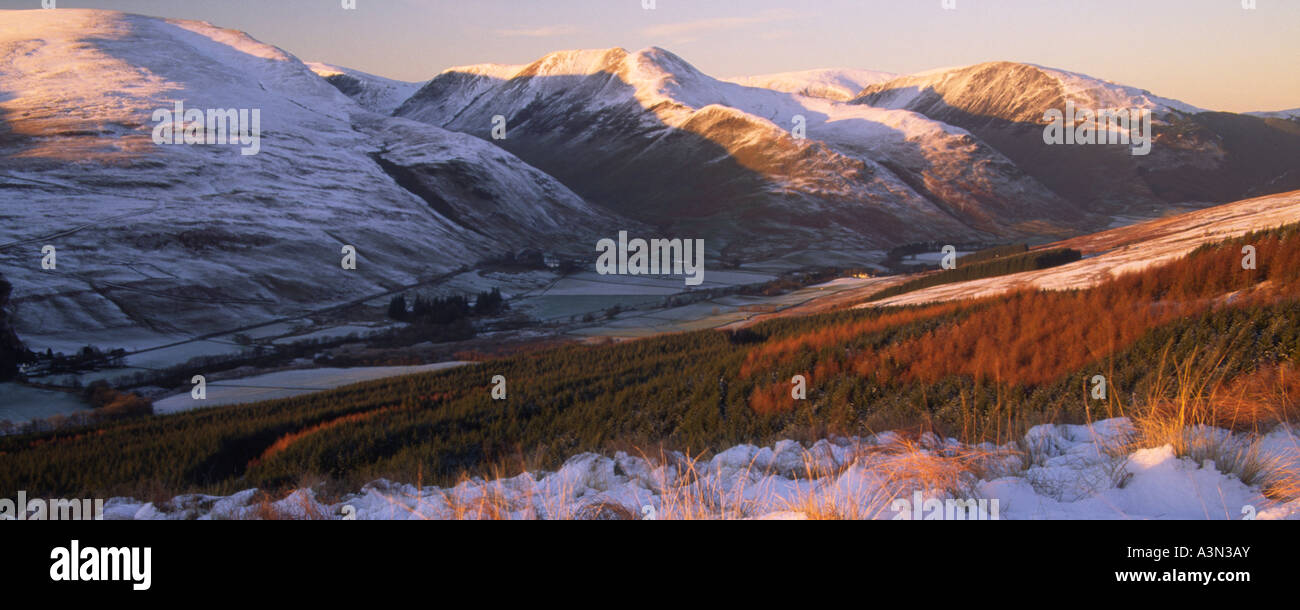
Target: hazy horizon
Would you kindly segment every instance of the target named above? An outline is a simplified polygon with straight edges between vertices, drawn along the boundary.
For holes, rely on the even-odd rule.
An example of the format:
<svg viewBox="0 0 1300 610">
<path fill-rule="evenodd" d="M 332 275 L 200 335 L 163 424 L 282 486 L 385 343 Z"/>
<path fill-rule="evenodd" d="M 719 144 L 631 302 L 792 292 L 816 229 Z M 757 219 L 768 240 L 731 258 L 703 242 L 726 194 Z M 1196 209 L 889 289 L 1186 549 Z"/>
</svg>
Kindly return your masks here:
<svg viewBox="0 0 1300 610">
<path fill-rule="evenodd" d="M 467 4 L 428 0 L 357 0 L 356 10 L 343 10 L 340 0 L 284 0 L 273 4 L 243 0 L 211 3 L 192 0 L 57 0 L 57 7 L 109 9 L 172 18 L 195 19 L 246 32 L 303 60 L 334 64 L 400 80 L 423 81 L 451 66 L 481 63 L 529 63 L 550 52 L 567 49 L 624 47 L 630 51 L 656 45 L 675 53 L 708 74 L 720 78 L 823 68 L 851 68 L 905 73 L 998 60 L 1024 62 L 1068 70 L 1143 89 L 1207 109 L 1237 112 L 1282 110 L 1300 107 L 1300 80 L 1294 74 L 1300 51 L 1300 4 L 1258 0 L 1255 10 L 1243 10 L 1241 0 L 1154 0 L 1137 7 L 1120 0 L 1099 0 L 1088 4 L 1015 0 L 953 0 L 956 9 L 945 11 L 940 0 L 900 1 L 822 0 L 804 6 L 773 0 L 695 2 L 689 5 L 672 0 L 657 0 L 655 10 L 642 9 L 642 0 L 580 0 L 546 5 L 490 0 Z M 40 8 L 41 0 L 0 0 L 0 9 Z"/>
</svg>

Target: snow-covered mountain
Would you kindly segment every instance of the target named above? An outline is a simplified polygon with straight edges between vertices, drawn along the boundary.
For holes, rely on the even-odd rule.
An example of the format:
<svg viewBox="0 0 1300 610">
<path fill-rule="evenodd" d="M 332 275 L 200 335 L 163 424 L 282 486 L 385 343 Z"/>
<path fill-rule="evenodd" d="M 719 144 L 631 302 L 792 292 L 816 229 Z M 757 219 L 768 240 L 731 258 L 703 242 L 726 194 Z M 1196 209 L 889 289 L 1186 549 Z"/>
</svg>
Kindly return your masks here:
<svg viewBox="0 0 1300 610">
<path fill-rule="evenodd" d="M 852 100 L 864 89 L 870 85 L 891 80 L 900 76 L 894 73 L 870 70 L 832 68 L 728 78 L 726 81 L 749 87 L 757 87 L 814 97 L 820 97 L 842 102 Z"/>
<path fill-rule="evenodd" d="M 870 84 L 855 97 L 857 102 L 881 108 L 913 110 L 925 114 L 942 114 L 945 105 L 953 113 L 961 111 L 989 118 L 1015 122 L 1040 122 L 1045 109 L 1063 108 L 1067 99 L 1080 108 L 1145 108 L 1161 114 L 1176 112 L 1195 114 L 1204 110 L 1179 101 L 1155 96 L 1147 91 L 1071 72 L 1034 65 L 1009 62 L 992 62 L 963 67 L 931 70 Z"/>
<path fill-rule="evenodd" d="M 1300 119 L 1300 108 L 1295 109 L 1275 111 L 1267 111 L 1247 112 L 1245 114 L 1262 118 L 1275 118 L 1293 120 Z"/>
<path fill-rule="evenodd" d="M 875 247 L 932 239 L 968 239 L 1019 234 L 1026 225 L 1048 230 L 1055 223 L 1087 224 L 1074 208 L 1020 171 L 1011 161 L 964 130 L 909 111 L 880 109 L 715 80 L 668 51 L 654 47 L 633 53 L 617 49 L 554 52 L 525 67 L 475 67 L 449 70 L 437 76 L 398 109 L 396 115 L 475 135 L 499 145 L 560 179 L 589 201 L 671 231 L 708 237 L 711 246 L 740 257 L 765 255 L 785 249 Z M 508 137 L 497 140 L 491 136 L 495 117 L 504 118 Z M 806 127 L 806 139 L 795 138 L 796 127 Z"/>
<path fill-rule="evenodd" d="M 1252 117 L 1208 111 L 1140 89 L 1066 71 L 1012 62 L 995 62 L 928 71 L 868 86 L 850 103 L 917 112 L 936 120 L 966 129 L 1016 162 L 1018 166 L 1055 192 L 1089 210 L 1115 214 L 1177 202 L 1224 202 L 1300 188 L 1300 173 L 1294 160 L 1300 157 L 1300 132 L 1267 125 Z M 1048 146 L 1042 141 L 1047 110 L 1065 111 L 1068 102 L 1081 109 L 1143 109 L 1151 112 L 1153 141 L 1149 155 L 1133 155 L 1127 146 Z"/>
<path fill-rule="evenodd" d="M 137 346 L 251 324 L 399 289 L 489 256 L 528 247 L 573 252 L 589 250 L 596 237 L 627 224 L 589 205 L 563 185 L 509 153 L 469 136 L 370 112 L 341 93 L 295 57 L 243 34 L 199 22 L 166 20 L 106 11 L 62 9 L 0 12 L 0 210 L 0 263 L 14 287 L 14 329 L 34 347 Z M 189 109 L 241 109 L 260 112 L 258 154 L 244 155 L 240 146 L 154 144 L 155 111 L 172 109 L 177 102 Z M 359 261 L 355 271 L 341 268 L 343 245 L 355 246 Z M 42 248 L 56 247 L 56 269 L 42 269 Z"/>
<path fill-rule="evenodd" d="M 466 107 L 481 95 L 501 83 L 509 80 L 528 66 L 488 63 L 448 68 L 432 79 L 439 81 L 438 96 L 424 95 L 420 101 L 422 114 L 435 115 L 452 115 Z"/>
<path fill-rule="evenodd" d="M 390 114 L 403 102 L 422 87 L 424 83 L 408 82 L 390 79 L 351 69 L 318 62 L 309 62 L 305 64 L 315 73 L 325 79 L 364 108 L 385 115 Z"/>
</svg>

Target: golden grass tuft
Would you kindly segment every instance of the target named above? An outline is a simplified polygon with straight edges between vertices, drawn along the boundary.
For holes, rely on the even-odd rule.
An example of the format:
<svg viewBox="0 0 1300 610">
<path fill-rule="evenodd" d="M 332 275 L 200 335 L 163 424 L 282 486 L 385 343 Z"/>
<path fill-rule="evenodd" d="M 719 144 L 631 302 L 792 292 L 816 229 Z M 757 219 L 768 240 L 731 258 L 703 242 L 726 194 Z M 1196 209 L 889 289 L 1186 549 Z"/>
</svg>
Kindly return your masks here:
<svg viewBox="0 0 1300 610">
<path fill-rule="evenodd" d="M 1292 363 L 1264 367 L 1227 381 L 1221 372 L 1225 357 L 1208 354 L 1194 354 L 1175 365 L 1173 376 L 1161 374 L 1149 390 L 1142 409 L 1126 409 L 1118 403 L 1118 411 L 1133 423 L 1133 434 L 1108 449 L 1113 455 L 1129 455 L 1135 450 L 1170 446 L 1175 455 L 1203 464 L 1212 461 L 1219 472 L 1235 476 L 1247 485 L 1259 486 L 1267 498 L 1282 503 L 1300 498 L 1300 472 L 1288 457 L 1265 451 L 1262 443 L 1264 436 L 1279 425 L 1290 425 L 1295 415 L 1300 389 Z M 1165 371 L 1166 353 L 1157 370 Z"/>
</svg>

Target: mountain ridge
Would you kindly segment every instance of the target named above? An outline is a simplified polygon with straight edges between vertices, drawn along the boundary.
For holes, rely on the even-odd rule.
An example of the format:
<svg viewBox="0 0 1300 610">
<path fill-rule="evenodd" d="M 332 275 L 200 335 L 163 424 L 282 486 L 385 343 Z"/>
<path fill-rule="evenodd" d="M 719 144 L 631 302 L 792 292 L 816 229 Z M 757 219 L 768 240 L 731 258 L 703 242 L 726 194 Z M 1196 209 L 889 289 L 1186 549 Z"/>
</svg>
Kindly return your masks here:
<svg viewBox="0 0 1300 610">
<path fill-rule="evenodd" d="M 488 139 L 493 117 L 506 118 L 511 136 L 494 142 L 547 171 L 589 200 L 651 224 L 667 224 L 684 209 L 714 220 L 710 235 L 728 245 L 748 241 L 751 256 L 761 256 L 763 219 L 779 216 L 821 227 L 839 243 L 886 245 L 936 234 L 973 238 L 1023 234 L 1023 225 L 1082 218 L 1054 195 L 1022 176 L 1011 162 L 964 131 L 911 112 L 849 106 L 822 99 L 739 85 L 710 77 L 667 50 L 653 46 L 633 53 L 620 48 L 565 51 L 547 54 L 504 79 L 452 71 L 439 74 L 398 109 L 395 114 Z M 667 171 L 685 183 L 725 184 L 735 188 L 701 198 L 655 179 Z M 635 185 L 632 203 L 607 182 Z M 569 161 L 588 159 L 602 171 L 576 170 Z M 792 137 L 792 124 L 805 120 L 807 139 Z M 640 165 L 630 166 L 609 159 L 634 159 Z M 733 161 L 735 167 L 718 167 L 718 158 Z M 825 236 L 810 237 L 807 243 L 826 243 Z M 465 94 L 466 82 L 472 82 L 473 95 Z M 909 229 L 929 225 L 929 231 Z"/>
<path fill-rule="evenodd" d="M 1222 203 L 1239 199 L 1300 188 L 1292 159 L 1300 158 L 1300 131 L 1293 125 L 1272 124 L 1251 116 L 1205 110 L 1140 89 L 1066 71 L 1015 62 L 991 62 L 924 72 L 869 86 L 849 103 L 908 110 L 966 129 L 1008 157 L 1045 186 L 1088 211 L 1106 214 L 1124 214 L 1131 207 L 1157 208 L 1176 203 L 1197 202 Z M 1041 139 L 1047 110 L 1065 111 L 1067 103 L 1089 110 L 1117 109 L 1150 111 L 1152 147 L 1150 155 L 1136 156 L 1117 146 L 1046 146 Z"/>
</svg>

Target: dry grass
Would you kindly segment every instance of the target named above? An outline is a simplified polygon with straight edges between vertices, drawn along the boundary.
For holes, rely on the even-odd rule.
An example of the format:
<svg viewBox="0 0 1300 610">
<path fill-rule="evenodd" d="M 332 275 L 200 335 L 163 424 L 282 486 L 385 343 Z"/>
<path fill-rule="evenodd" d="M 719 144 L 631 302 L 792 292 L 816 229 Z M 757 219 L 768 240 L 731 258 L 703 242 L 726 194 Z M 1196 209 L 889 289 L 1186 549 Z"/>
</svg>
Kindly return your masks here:
<svg viewBox="0 0 1300 610">
<path fill-rule="evenodd" d="M 637 514 L 630 509 L 620 504 L 613 502 L 596 502 L 582 506 L 575 514 L 573 519 L 580 520 L 610 520 L 629 521 L 638 519 Z"/>
<path fill-rule="evenodd" d="M 1260 486 L 1265 496 L 1282 504 L 1300 497 L 1300 473 L 1288 458 L 1266 451 L 1262 444 L 1263 436 L 1279 425 L 1288 425 L 1294 420 L 1300 391 L 1293 364 L 1268 367 L 1226 381 L 1221 373 L 1224 357 L 1210 354 L 1194 354 L 1175 365 L 1173 376 L 1159 375 L 1149 391 L 1142 408 L 1126 408 L 1119 400 L 1120 393 L 1112 388 L 1113 406 L 1133 423 L 1133 434 L 1106 449 L 1115 456 L 1126 456 L 1137 450 L 1170 446 L 1176 456 L 1189 458 L 1201 465 L 1211 461 L 1219 472 L 1235 476 L 1247 485 Z M 1167 353 L 1161 360 L 1158 371 L 1166 370 Z"/>
<path fill-rule="evenodd" d="M 413 507 L 417 513 L 455 520 L 559 519 L 564 520 L 634 520 L 650 516 L 662 520 L 708 520 L 753 518 L 774 512 L 794 512 L 810 519 L 856 519 L 890 517 L 891 502 L 918 490 L 957 498 L 974 497 L 974 483 L 985 477 L 1009 452 L 943 446 L 933 436 L 919 439 L 899 436 L 884 444 L 861 443 L 848 448 L 845 458 L 836 460 L 803 448 L 799 470 L 783 473 L 757 467 L 753 461 L 741 468 L 723 473 L 701 457 L 661 452 L 655 457 L 641 456 L 656 475 L 655 489 L 632 506 L 599 495 L 578 503 L 566 501 L 576 496 L 567 485 L 544 495 L 536 485 L 524 485 L 525 491 L 512 493 L 501 476 L 489 481 L 464 477 L 456 487 L 436 491 L 434 496 L 405 494 L 389 497 L 394 506 Z M 843 476 L 855 467 L 859 476 Z M 794 477 L 773 480 L 775 473 Z"/>
<path fill-rule="evenodd" d="M 792 499 L 784 502 L 787 511 L 800 513 L 813 520 L 877 519 L 893 516 L 892 507 L 895 500 L 906 497 L 915 491 L 955 498 L 976 498 L 975 484 L 999 471 L 1004 458 L 1012 453 L 1007 451 L 979 449 L 965 446 L 944 446 L 934 437 L 914 437 L 900 436 L 887 443 L 878 445 L 861 445 L 854 447 L 850 459 L 832 469 L 825 468 L 826 461 L 807 458 L 805 480 L 831 482 L 832 488 L 804 488 Z M 854 466 L 862 467 L 867 475 L 875 479 L 875 484 L 867 489 L 848 487 L 840 476 Z"/>
<path fill-rule="evenodd" d="M 1262 425 L 1295 422 L 1300 414 L 1300 375 L 1293 364 L 1287 363 L 1263 368 L 1234 380 L 1220 388 L 1215 397 L 1216 411 L 1215 425 L 1227 429 L 1238 430 L 1244 428 L 1257 429 Z"/>
<path fill-rule="evenodd" d="M 331 520 L 336 518 L 319 504 L 300 494 L 287 508 L 277 505 L 292 496 L 292 492 L 277 499 L 275 495 L 265 492 L 259 492 L 257 499 L 251 505 L 252 511 L 243 514 L 242 519 L 247 520 L 267 520 L 284 521 L 307 520 Z"/>
</svg>

